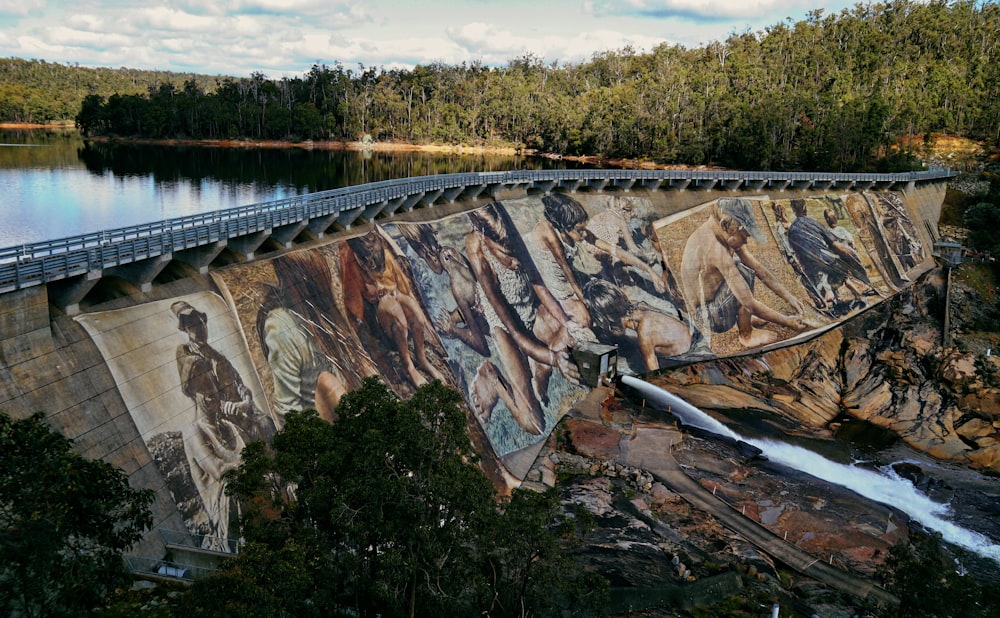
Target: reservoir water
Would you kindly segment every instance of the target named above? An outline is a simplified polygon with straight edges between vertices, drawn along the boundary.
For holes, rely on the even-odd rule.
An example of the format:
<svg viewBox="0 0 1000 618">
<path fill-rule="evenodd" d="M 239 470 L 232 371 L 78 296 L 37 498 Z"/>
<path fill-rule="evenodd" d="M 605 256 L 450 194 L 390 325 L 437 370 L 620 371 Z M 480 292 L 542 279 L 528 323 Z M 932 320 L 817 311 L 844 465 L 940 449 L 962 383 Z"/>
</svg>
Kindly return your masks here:
<svg viewBox="0 0 1000 618">
<path fill-rule="evenodd" d="M 0 130 L 0 248 L 77 235 L 268 201 L 301 194 L 390 179 L 448 173 L 568 167 L 568 163 L 533 157 L 406 152 L 368 153 L 297 148 L 231 148 L 196 146 L 121 144 L 85 142 L 76 130 Z"/>
</svg>

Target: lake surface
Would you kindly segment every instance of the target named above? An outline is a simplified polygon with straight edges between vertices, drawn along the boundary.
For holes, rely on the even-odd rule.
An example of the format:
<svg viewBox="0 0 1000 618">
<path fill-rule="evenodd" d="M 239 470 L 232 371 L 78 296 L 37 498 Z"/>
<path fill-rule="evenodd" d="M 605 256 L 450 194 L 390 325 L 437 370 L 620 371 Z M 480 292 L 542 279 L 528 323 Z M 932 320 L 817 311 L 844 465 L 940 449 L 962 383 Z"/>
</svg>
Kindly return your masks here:
<svg viewBox="0 0 1000 618">
<path fill-rule="evenodd" d="M 491 155 L 454 155 L 407 152 L 393 153 L 370 153 L 309 150 L 301 148 L 269 149 L 117 144 L 85 142 L 77 131 L 0 130 L 0 248 L 100 231 L 273 200 L 313 192 L 397 178 L 461 172 L 564 168 L 572 164 L 540 158 Z"/>
</svg>

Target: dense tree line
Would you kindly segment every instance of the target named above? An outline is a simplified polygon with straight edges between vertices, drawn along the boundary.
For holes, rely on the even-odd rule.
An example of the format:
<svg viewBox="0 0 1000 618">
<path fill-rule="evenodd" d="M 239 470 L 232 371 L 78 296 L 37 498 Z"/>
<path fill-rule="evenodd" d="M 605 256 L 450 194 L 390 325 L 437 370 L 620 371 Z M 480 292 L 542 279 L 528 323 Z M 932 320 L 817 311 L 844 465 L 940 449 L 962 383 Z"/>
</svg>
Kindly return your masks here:
<svg viewBox="0 0 1000 618">
<path fill-rule="evenodd" d="M 1000 6 L 985 1 L 894 0 L 862 5 L 829 16 L 816 9 L 804 21 L 779 23 L 761 32 L 742 32 L 697 49 L 664 44 L 645 54 L 626 49 L 598 54 L 585 63 L 558 65 L 526 54 L 497 69 L 474 63 L 420 65 L 411 70 L 315 65 L 303 77 L 268 79 L 258 72 L 247 78 L 223 78 L 211 90 L 192 79 L 179 86 L 169 81 L 142 93 L 93 94 L 86 99 L 77 118 L 85 133 L 128 136 L 310 140 L 358 140 L 367 135 L 376 140 L 517 146 L 564 154 L 601 154 L 689 164 L 713 163 L 742 168 L 862 170 L 877 166 L 903 167 L 909 162 L 892 148 L 901 137 L 913 145 L 934 132 L 951 132 L 1000 144 Z"/>
<path fill-rule="evenodd" d="M 202 75 L 131 69 L 91 68 L 63 64 L 34 59 L 0 58 L 0 122 L 43 124 L 72 121 L 80 111 L 82 102 L 87 95 L 96 95 L 106 97 L 116 94 L 130 95 L 147 93 L 166 82 L 180 87 L 190 79 L 203 88 L 212 88 L 219 78 Z"/>
</svg>

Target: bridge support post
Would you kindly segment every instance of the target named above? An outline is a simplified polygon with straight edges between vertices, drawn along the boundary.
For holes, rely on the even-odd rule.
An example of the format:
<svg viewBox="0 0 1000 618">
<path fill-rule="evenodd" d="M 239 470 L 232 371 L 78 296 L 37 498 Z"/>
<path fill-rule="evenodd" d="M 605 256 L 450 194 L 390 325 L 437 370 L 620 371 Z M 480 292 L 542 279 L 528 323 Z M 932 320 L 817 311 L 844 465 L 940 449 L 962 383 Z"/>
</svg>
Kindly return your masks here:
<svg viewBox="0 0 1000 618">
<path fill-rule="evenodd" d="M 588 189 L 598 192 L 602 191 L 606 187 L 609 182 L 609 179 L 595 179 L 587 181 L 586 185 Z"/>
<path fill-rule="evenodd" d="M 307 226 L 307 221 L 301 221 L 288 225 L 279 227 L 272 232 L 272 237 L 287 249 L 292 247 L 292 242 Z"/>
<path fill-rule="evenodd" d="M 406 198 L 401 207 L 404 212 L 409 212 L 420 202 L 425 193 L 421 192 L 418 194 L 412 195 Z"/>
<path fill-rule="evenodd" d="M 617 179 L 613 182 L 613 186 L 619 189 L 623 192 L 629 192 L 635 183 L 635 179 Z"/>
<path fill-rule="evenodd" d="M 678 191 L 681 192 L 685 191 L 689 185 L 691 181 L 690 179 L 669 179 L 669 187 Z"/>
<path fill-rule="evenodd" d="M 229 239 L 228 244 L 229 248 L 240 255 L 247 261 L 252 261 L 254 258 L 254 252 L 264 244 L 271 234 L 271 230 L 264 230 L 256 233 Z"/>
<path fill-rule="evenodd" d="M 311 218 L 308 222 L 309 231 L 318 238 L 324 238 L 326 231 L 336 222 L 337 214 L 330 214 L 324 216 Z"/>
<path fill-rule="evenodd" d="M 500 183 L 489 186 L 489 194 L 493 200 L 514 199 L 526 196 L 527 192 L 525 186 L 518 183 Z"/>
<path fill-rule="evenodd" d="M 370 222 L 377 218 L 389 204 L 387 200 L 382 201 L 371 204 L 364 208 L 363 213 L 363 217 Z"/>
<path fill-rule="evenodd" d="M 83 275 L 50 283 L 48 287 L 49 302 L 54 306 L 62 310 L 69 316 L 79 315 L 80 311 L 79 304 L 97 284 L 103 276 L 103 270 L 92 270 Z"/>
<path fill-rule="evenodd" d="M 657 191 L 663 183 L 663 179 L 646 179 L 642 181 L 642 186 L 647 190 L 653 192 Z"/>
<path fill-rule="evenodd" d="M 561 188 L 566 192 L 572 194 L 576 193 L 579 188 L 584 182 L 580 179 L 575 179 L 571 180 L 564 180 L 559 183 Z"/>
<path fill-rule="evenodd" d="M 549 194 L 556 185 L 556 180 L 544 180 L 530 183 L 530 189 L 536 191 L 546 194 Z"/>
<path fill-rule="evenodd" d="M 487 186 L 486 184 L 479 184 L 477 185 L 470 185 L 466 186 L 462 194 L 463 197 L 469 200 L 476 200 L 483 191 L 486 190 Z"/>
<path fill-rule="evenodd" d="M 462 194 L 465 189 L 464 185 L 447 189 L 443 193 L 444 197 L 448 202 L 450 204 L 454 203 L 456 199 Z"/>
<path fill-rule="evenodd" d="M 137 286 L 142 292 L 147 293 L 152 289 L 152 282 L 155 278 L 167 265 L 173 258 L 173 254 L 164 254 L 154 258 L 129 264 L 112 267 L 104 270 L 104 275 L 117 276 Z"/>
<path fill-rule="evenodd" d="M 210 244 L 175 252 L 175 257 L 180 261 L 189 264 L 197 269 L 200 274 L 207 274 L 209 265 L 222 251 L 228 244 L 227 239 Z"/>
<path fill-rule="evenodd" d="M 337 223 L 344 227 L 346 229 L 350 229 L 351 225 L 362 215 L 363 210 L 360 206 L 354 209 L 342 211 L 337 217 Z"/>
<path fill-rule="evenodd" d="M 417 203 L 422 204 L 427 207 L 432 207 L 437 200 L 444 192 L 442 189 L 437 189 L 423 194 Z"/>
</svg>

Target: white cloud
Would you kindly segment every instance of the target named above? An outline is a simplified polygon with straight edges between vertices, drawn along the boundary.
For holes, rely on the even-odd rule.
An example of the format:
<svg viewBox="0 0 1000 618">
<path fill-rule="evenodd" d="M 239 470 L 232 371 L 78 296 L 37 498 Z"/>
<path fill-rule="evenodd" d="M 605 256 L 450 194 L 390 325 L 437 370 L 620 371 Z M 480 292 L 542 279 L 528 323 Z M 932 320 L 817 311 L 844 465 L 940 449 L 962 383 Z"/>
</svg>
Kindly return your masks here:
<svg viewBox="0 0 1000 618">
<path fill-rule="evenodd" d="M 628 34 L 607 30 L 597 30 L 579 33 L 573 36 L 550 35 L 538 37 L 514 32 L 492 25 L 476 22 L 459 27 L 446 29 L 449 37 L 470 54 L 493 62 L 502 63 L 529 51 L 546 59 L 573 62 L 589 58 L 597 51 L 620 49 L 629 46 L 638 49 L 650 49 L 666 40 L 662 38 L 643 35 Z"/>
<path fill-rule="evenodd" d="M 14 15 L 19 16 L 26 16 L 33 13 L 39 13 L 45 8 L 46 4 L 45 0 L 0 0 L 0 14 Z"/>
<path fill-rule="evenodd" d="M 95 49 L 105 49 L 122 46 L 131 42 L 131 37 L 110 33 L 104 33 L 75 29 L 62 26 L 56 26 L 47 32 L 49 44 L 53 46 L 76 47 L 81 47 Z"/>
<path fill-rule="evenodd" d="M 719 20 L 730 20 L 734 18 L 761 18 L 781 11 L 792 12 L 816 4 L 809 0 L 599 0 L 587 3 L 588 9 L 598 15 L 635 14 L 656 17 L 683 17 Z"/>
</svg>

